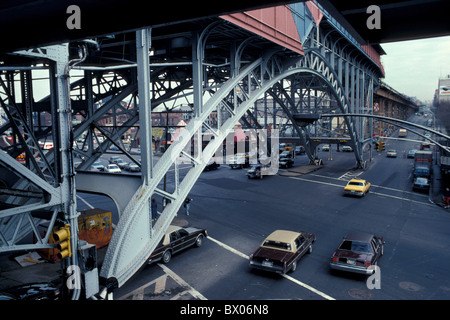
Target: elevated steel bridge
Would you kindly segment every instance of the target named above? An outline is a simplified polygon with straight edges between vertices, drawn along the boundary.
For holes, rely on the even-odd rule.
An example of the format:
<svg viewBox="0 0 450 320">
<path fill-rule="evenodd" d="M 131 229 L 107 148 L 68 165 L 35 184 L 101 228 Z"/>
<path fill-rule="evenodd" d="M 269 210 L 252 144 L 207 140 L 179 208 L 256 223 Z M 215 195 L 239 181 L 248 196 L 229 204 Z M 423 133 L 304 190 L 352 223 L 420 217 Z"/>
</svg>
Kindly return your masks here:
<svg viewBox="0 0 450 320">
<path fill-rule="evenodd" d="M 101 32 L 66 43 L 29 47 L 17 43 L 0 56 L 1 147 L 0 158 L 1 183 L 0 206 L 0 252 L 54 248 L 55 244 L 49 241 L 53 228 L 63 224 L 70 224 L 72 256 L 63 262 L 68 266 L 79 266 L 78 215 L 75 193 L 83 191 L 107 194 L 116 202 L 120 217 L 100 270 L 94 270 L 107 290 L 122 286 L 146 261 L 177 213 L 181 205 L 210 159 L 215 156 L 238 122 L 245 128 L 262 129 L 266 134 L 259 137 L 265 141 L 278 138 L 277 134 L 298 137 L 310 160 L 314 161 L 312 137 L 330 137 L 346 139 L 353 148 L 357 165 L 362 163 L 362 145 L 372 134 L 372 122 L 365 118 L 348 117 L 350 113 L 372 115 L 373 94 L 384 74 L 377 48 L 360 42 L 340 24 L 317 2 L 310 1 L 266 7 L 267 2 L 261 1 L 256 10 L 240 12 L 234 4 L 230 8 L 220 7 L 219 11 L 168 23 L 146 24 L 108 34 Z M 186 123 L 158 160 L 154 155 L 152 138 L 155 125 L 153 114 L 158 112 L 168 117 L 169 112 L 183 112 Z M 142 166 L 142 176 L 114 176 L 89 171 L 92 164 L 112 147 L 117 148 L 123 157 Z M 308 126 L 299 126 L 292 115 L 300 113 L 340 114 L 330 120 L 321 119 Z M 152 224 L 150 200 L 155 195 L 169 200 L 156 223 Z M 125 135 L 140 145 L 141 153 L 140 161 L 124 141 Z M 193 165 L 182 178 L 177 170 L 181 159 L 188 159 Z M 174 169 L 173 189 L 165 188 L 168 171 Z M 72 299 L 80 297 L 80 288 L 71 288 Z M 205 131 L 213 138 L 199 144 Z M 18 9 L 5 6 L 0 14 Z M 81 162 L 75 170 L 74 162 L 78 156 Z M 53 144 L 52 150 L 44 147 L 49 143 Z"/>
</svg>

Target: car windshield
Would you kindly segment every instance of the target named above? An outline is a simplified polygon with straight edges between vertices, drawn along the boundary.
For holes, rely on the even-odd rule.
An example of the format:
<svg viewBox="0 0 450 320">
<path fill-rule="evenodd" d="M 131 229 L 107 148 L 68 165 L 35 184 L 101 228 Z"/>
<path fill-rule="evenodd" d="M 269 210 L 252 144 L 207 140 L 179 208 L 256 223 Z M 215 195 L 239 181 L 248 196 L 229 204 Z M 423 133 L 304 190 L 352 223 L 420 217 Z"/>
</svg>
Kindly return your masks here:
<svg viewBox="0 0 450 320">
<path fill-rule="evenodd" d="M 280 242 L 278 241 L 266 240 L 263 245 L 265 247 L 270 247 L 285 250 L 291 250 L 291 245 L 288 243 Z"/>
<path fill-rule="evenodd" d="M 339 248 L 339 249 L 343 250 L 347 250 L 355 252 L 366 253 L 371 253 L 372 251 L 369 243 L 356 241 L 344 240 Z"/>
<path fill-rule="evenodd" d="M 352 181 L 348 183 L 349 185 L 358 186 L 363 186 L 363 183 L 361 182 L 356 182 Z"/>
</svg>

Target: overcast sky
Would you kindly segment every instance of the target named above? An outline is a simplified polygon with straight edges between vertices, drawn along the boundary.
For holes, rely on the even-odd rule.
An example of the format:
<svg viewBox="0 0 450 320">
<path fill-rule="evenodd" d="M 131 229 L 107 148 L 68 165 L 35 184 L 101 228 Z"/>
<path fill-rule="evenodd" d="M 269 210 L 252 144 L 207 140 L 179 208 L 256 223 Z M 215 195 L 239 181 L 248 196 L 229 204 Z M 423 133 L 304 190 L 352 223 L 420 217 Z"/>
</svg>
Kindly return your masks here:
<svg viewBox="0 0 450 320">
<path fill-rule="evenodd" d="M 442 37 L 382 44 L 382 47 L 386 53 L 382 58 L 386 76 L 384 82 L 399 92 L 408 96 L 415 97 L 423 102 L 432 101 L 435 91 L 438 87 L 438 81 L 440 77 L 445 77 L 450 74 L 450 36 Z"/>
</svg>

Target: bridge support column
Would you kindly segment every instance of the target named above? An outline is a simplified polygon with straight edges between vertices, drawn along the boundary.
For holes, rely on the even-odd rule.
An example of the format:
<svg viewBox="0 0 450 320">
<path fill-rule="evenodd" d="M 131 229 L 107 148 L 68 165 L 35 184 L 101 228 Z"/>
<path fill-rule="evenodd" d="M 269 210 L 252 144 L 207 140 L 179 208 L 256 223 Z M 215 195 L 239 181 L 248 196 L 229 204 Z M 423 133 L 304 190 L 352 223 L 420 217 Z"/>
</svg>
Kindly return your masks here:
<svg viewBox="0 0 450 320">
<path fill-rule="evenodd" d="M 138 30 L 136 33 L 137 62 L 139 105 L 139 121 L 141 136 L 140 145 L 141 143 L 141 167 L 143 183 L 147 186 L 153 174 L 152 130 L 151 109 L 150 71 L 149 58 L 149 51 L 151 44 L 151 28 Z"/>
</svg>

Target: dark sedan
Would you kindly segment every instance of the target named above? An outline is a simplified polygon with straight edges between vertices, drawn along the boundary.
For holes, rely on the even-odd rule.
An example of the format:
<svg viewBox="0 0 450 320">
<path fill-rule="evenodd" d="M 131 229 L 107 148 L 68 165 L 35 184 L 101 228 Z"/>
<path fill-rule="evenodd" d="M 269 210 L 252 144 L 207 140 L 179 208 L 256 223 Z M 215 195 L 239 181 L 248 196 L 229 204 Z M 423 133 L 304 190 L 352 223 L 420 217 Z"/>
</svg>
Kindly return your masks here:
<svg viewBox="0 0 450 320">
<path fill-rule="evenodd" d="M 284 274 L 291 270 L 295 271 L 299 259 L 306 253 L 312 253 L 312 245 L 316 238 L 314 234 L 302 231 L 298 232 L 282 230 L 276 230 L 268 236 L 256 251 L 250 256 L 249 263 L 250 267 L 278 273 Z"/>
<path fill-rule="evenodd" d="M 369 275 L 375 273 L 375 267 L 383 254 L 384 248 L 384 242 L 382 237 L 380 237 L 365 233 L 354 232 L 348 234 L 343 240 L 340 245 L 333 254 L 331 258 L 330 267 L 335 270 L 347 271 L 357 273 Z"/>
<path fill-rule="evenodd" d="M 291 168 L 294 164 L 294 160 L 292 158 L 288 157 L 280 157 L 279 160 L 279 167 L 282 168 Z"/>
<path fill-rule="evenodd" d="M 148 260 L 148 264 L 150 264 L 157 261 L 161 261 L 166 264 L 170 261 L 173 254 L 190 247 L 194 246 L 198 247 L 202 245 L 203 239 L 207 237 L 207 232 L 205 229 L 201 229 L 190 227 L 185 228 L 171 225 L 168 229 L 165 234 L 156 248 L 150 256 Z"/>
<path fill-rule="evenodd" d="M 210 161 L 205 167 L 203 171 L 208 171 L 217 170 L 220 166 L 220 164 L 218 164 L 214 161 Z"/>
<path fill-rule="evenodd" d="M 429 191 L 430 187 L 430 184 L 428 179 L 424 177 L 416 177 L 414 180 L 413 186 L 413 190 L 418 191 Z"/>
<path fill-rule="evenodd" d="M 130 162 L 123 168 L 127 171 L 133 172 L 137 172 L 141 171 L 141 167 L 135 163 L 134 162 Z"/>
</svg>

